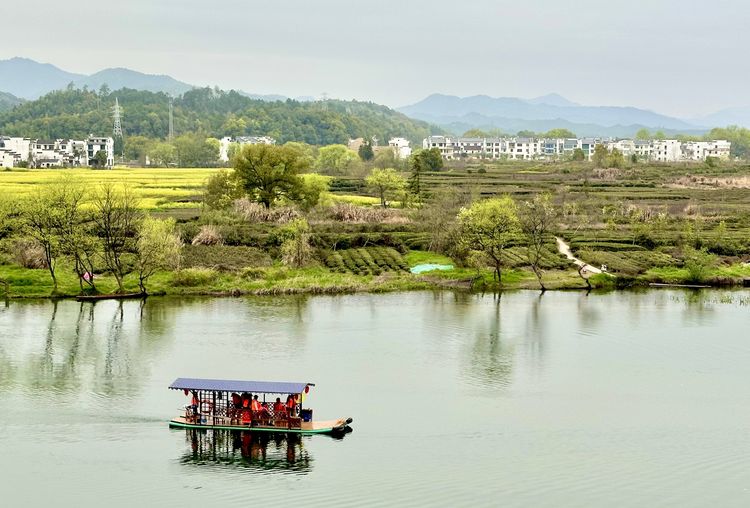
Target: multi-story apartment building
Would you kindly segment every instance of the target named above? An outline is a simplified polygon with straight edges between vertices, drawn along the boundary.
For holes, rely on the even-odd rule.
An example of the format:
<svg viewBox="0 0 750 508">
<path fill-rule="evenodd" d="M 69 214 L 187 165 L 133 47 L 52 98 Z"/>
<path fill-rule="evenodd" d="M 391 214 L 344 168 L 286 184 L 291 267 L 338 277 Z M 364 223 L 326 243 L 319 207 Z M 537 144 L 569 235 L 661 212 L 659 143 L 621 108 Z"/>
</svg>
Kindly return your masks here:
<svg viewBox="0 0 750 508">
<path fill-rule="evenodd" d="M 677 140 L 616 140 L 601 138 L 563 139 L 547 138 L 473 138 L 442 136 L 430 136 L 423 141 L 423 149 L 437 148 L 445 160 L 465 158 L 484 159 L 505 159 L 518 160 L 570 158 L 577 149 L 582 150 L 586 159 L 590 161 L 597 145 L 604 145 L 608 150 L 617 149 L 626 157 L 636 156 L 640 159 L 658 162 L 695 161 L 703 161 L 709 156 L 728 160 L 732 143 L 722 140 L 683 143 Z"/>
</svg>

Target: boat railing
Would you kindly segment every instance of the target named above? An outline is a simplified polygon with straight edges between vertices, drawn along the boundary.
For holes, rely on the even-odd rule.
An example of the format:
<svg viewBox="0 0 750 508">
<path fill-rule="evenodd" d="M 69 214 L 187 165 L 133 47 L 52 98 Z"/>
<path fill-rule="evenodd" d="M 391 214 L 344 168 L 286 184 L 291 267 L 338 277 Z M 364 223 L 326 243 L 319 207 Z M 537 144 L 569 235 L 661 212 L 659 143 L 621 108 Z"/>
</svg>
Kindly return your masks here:
<svg viewBox="0 0 750 508">
<path fill-rule="evenodd" d="M 201 406 L 196 407 L 189 405 L 182 408 L 185 420 L 198 425 L 207 425 L 248 426 L 275 427 L 281 429 L 298 428 L 302 427 L 303 418 L 295 412 L 291 415 L 286 411 L 274 412 L 272 408 L 265 408 L 260 411 L 253 411 L 246 408 L 238 408 L 230 406 L 209 407 L 207 411 L 201 411 Z M 311 420 L 312 410 L 306 408 L 299 413 L 309 413 Z"/>
</svg>

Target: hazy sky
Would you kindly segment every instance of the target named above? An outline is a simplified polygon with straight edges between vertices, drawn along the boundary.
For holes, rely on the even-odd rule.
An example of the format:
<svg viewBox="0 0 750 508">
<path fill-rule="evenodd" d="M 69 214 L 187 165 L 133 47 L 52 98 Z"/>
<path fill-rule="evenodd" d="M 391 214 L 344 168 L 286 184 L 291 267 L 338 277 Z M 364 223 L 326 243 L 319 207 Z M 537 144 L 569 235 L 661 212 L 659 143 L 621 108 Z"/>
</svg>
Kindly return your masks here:
<svg viewBox="0 0 750 508">
<path fill-rule="evenodd" d="M 412 0 L 364 2 L 333 0 L 121 0 L 114 2 L 104 0 L 2 0 L 13 6 L 2 15 L 19 21 L 3 23 L 0 57 L 24 56 L 75 72 L 92 73 L 106 67 L 127 67 L 150 73 L 165 73 L 188 83 L 294 96 L 305 95 L 366 99 L 396 107 L 412 103 L 431 93 L 530 97 L 557 92 L 576 102 L 594 105 L 632 105 L 684 117 L 708 113 L 725 107 L 750 105 L 749 92 L 750 4 L 745 0 L 634 0 L 440 1 Z"/>
</svg>

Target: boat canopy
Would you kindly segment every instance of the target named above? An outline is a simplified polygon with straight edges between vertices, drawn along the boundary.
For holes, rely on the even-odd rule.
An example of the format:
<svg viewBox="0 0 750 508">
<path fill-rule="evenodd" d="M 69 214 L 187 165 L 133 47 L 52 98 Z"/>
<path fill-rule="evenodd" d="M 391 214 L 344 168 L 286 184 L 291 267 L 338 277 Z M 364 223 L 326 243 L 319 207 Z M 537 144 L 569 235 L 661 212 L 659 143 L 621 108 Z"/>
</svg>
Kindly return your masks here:
<svg viewBox="0 0 750 508">
<path fill-rule="evenodd" d="M 248 381 L 207 379 L 177 378 L 169 387 L 169 389 L 182 390 L 198 390 L 230 392 L 268 393 L 279 394 L 298 394 L 303 392 L 307 386 L 315 386 L 314 383 L 285 382 Z"/>
</svg>

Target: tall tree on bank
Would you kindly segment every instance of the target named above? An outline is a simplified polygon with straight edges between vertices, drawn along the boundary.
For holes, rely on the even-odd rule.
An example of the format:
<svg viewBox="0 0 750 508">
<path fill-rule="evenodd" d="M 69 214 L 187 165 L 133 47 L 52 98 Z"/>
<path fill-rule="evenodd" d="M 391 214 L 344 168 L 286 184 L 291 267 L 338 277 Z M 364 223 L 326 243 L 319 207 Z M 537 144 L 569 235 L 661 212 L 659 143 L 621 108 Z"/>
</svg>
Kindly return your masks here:
<svg viewBox="0 0 750 508">
<path fill-rule="evenodd" d="M 52 193 L 48 190 L 38 192 L 26 200 L 22 206 L 23 228 L 25 233 L 35 241 L 43 249 L 44 263 L 49 272 L 52 282 L 52 294 L 57 293 L 58 285 L 56 270 L 57 261 L 61 255 L 60 240 L 57 227 L 58 221 L 58 211 Z"/>
<path fill-rule="evenodd" d="M 510 197 L 503 197 L 484 200 L 476 202 L 469 207 L 461 210 L 458 215 L 458 219 L 461 226 L 463 243 L 469 250 L 478 251 L 485 254 L 494 264 L 494 278 L 501 284 L 503 253 L 504 249 L 521 234 L 521 229 L 515 203 Z"/>
<path fill-rule="evenodd" d="M 406 180 L 392 168 L 374 169 L 371 173 L 365 180 L 367 186 L 374 190 L 380 199 L 382 208 L 387 208 L 389 199 L 393 197 L 395 193 L 403 190 L 406 186 Z"/>
<path fill-rule="evenodd" d="M 130 187 L 120 187 L 110 184 L 103 184 L 93 199 L 94 209 L 94 219 L 98 235 L 102 239 L 103 257 L 106 266 L 116 279 L 119 293 L 124 293 L 124 287 L 123 280 L 127 270 L 123 260 L 124 254 L 135 250 L 134 242 L 142 215 L 138 207 L 138 201 Z"/>
<path fill-rule="evenodd" d="M 550 194 L 545 193 L 536 195 L 532 201 L 526 201 L 521 205 L 519 216 L 521 228 L 526 241 L 526 253 L 527 261 L 537 278 L 542 292 L 546 291 L 542 276 L 541 263 L 545 253 L 550 234 L 555 218 L 555 213 Z"/>
<path fill-rule="evenodd" d="M 241 186 L 250 198 L 262 204 L 268 209 L 277 200 L 284 197 L 294 200 L 299 200 L 304 189 L 301 173 L 309 169 L 309 160 L 300 151 L 293 147 L 261 144 L 263 145 L 245 145 L 236 157 L 234 162 L 235 172 Z"/>
<path fill-rule="evenodd" d="M 146 216 L 139 224 L 137 232 L 136 249 L 137 253 L 138 285 L 142 294 L 147 294 L 146 282 L 158 269 L 173 269 L 179 267 L 180 263 L 182 244 L 180 237 L 175 231 L 175 220 L 172 218 L 161 220 Z"/>
</svg>

